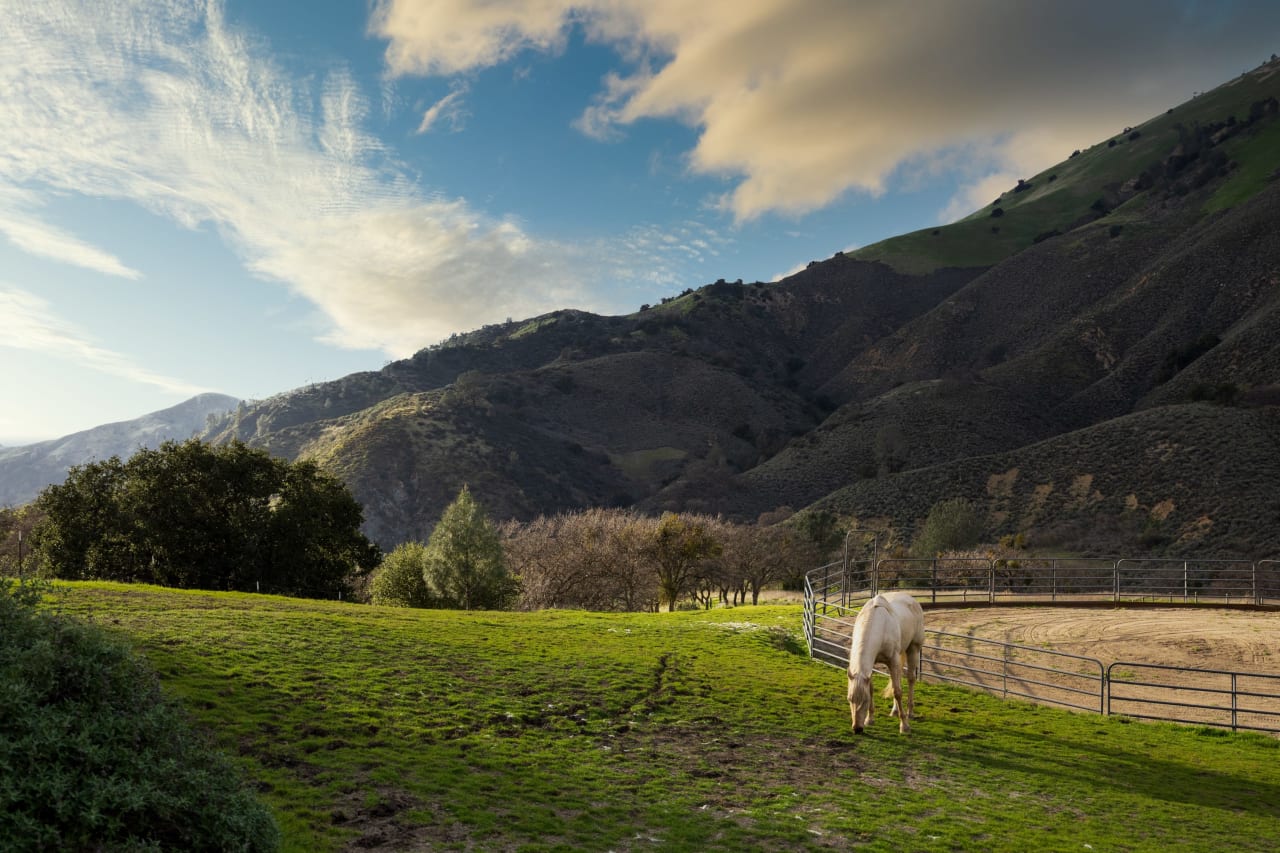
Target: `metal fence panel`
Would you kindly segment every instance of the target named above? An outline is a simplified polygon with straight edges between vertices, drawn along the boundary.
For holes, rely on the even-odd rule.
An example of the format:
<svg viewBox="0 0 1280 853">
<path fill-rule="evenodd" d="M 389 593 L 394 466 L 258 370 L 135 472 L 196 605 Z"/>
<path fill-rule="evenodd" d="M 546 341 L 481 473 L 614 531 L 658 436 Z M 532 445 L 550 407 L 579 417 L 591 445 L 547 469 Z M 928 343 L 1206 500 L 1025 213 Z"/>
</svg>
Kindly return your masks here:
<svg viewBox="0 0 1280 853">
<path fill-rule="evenodd" d="M 1023 560 L 915 560 L 894 558 L 825 565 L 806 574 L 803 625 L 812 658 L 844 669 L 854 620 L 860 605 L 882 588 L 905 589 L 926 603 L 1011 602 L 1070 604 L 1101 600 L 1151 603 L 1280 606 L 1280 560 L 1183 560 L 1159 558 L 1034 558 Z M 1122 662 L 1106 667 L 1096 659 L 976 637 L 928 630 L 921 677 L 1074 709 L 1146 719 L 1192 723 L 1280 734 L 1280 674 L 1235 672 Z"/>
<path fill-rule="evenodd" d="M 1130 662 L 1117 662 L 1109 665 L 1107 676 L 1108 692 L 1106 713 L 1138 718 L 1201 724 L 1237 730 L 1280 732 L 1280 675 L 1199 669 Z"/>
</svg>

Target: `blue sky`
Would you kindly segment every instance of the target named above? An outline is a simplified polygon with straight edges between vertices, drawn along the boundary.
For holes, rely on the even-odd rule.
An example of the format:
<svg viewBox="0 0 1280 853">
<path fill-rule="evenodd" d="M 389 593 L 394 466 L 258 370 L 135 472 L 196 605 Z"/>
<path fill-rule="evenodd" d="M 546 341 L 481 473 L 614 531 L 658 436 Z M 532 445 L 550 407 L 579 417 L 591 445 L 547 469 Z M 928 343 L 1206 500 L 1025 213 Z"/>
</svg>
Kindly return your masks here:
<svg viewBox="0 0 1280 853">
<path fill-rule="evenodd" d="M 1027 175 L 1253 67 L 1280 48 L 1280 3 L 1150 1 L 1025 3 L 1008 0 L 702 0 L 375 0 L 0 2 L 0 337 L 0 445 L 36 441 L 165 408 L 204 390 L 252 399 L 381 365 L 463 330 L 567 307 L 617 314 L 717 279 L 774 280 L 820 257 L 963 216 Z"/>
</svg>

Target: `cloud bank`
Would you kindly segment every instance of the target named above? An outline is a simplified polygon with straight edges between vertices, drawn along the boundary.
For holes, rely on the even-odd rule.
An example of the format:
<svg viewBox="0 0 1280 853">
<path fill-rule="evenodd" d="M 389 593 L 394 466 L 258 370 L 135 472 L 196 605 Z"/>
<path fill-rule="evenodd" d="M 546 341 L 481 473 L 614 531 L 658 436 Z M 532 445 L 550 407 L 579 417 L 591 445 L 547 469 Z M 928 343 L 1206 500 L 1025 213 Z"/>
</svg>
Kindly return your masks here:
<svg viewBox="0 0 1280 853">
<path fill-rule="evenodd" d="M 398 166 L 394 154 L 362 128 L 370 106 L 350 75 L 339 67 L 317 83 L 295 81 L 270 59 L 269 47 L 226 23 L 221 3 L 169 0 L 133 4 L 42 1 L 9 7 L 0 16 L 0 190 L 0 232 L 25 251 L 115 276 L 135 279 L 140 273 L 88 240 L 41 220 L 38 199 L 49 193 L 129 201 L 188 228 L 214 227 L 256 276 L 284 284 L 319 308 L 332 324 L 325 341 L 349 348 L 378 348 L 400 357 L 460 329 L 567 306 L 595 308 L 583 283 L 608 269 L 615 256 L 533 239 L 517 223 L 485 215 L 461 200 L 428 195 Z M 448 119 L 447 103 L 435 115 Z"/>
<path fill-rule="evenodd" d="M 798 215 L 830 204 L 847 192 L 882 194 L 897 170 L 914 160 L 966 153 L 958 172 L 974 186 L 1038 171 L 1081 147 L 1186 99 L 1207 80 L 1218 82 L 1232 57 L 1251 56 L 1254 64 L 1271 53 L 1280 23 L 1280 4 L 1265 2 L 1206 4 L 1145 0 L 1038 3 L 978 0 L 701 0 L 379 0 L 370 19 L 370 32 L 387 41 L 386 64 L 393 75 L 455 75 L 504 63 L 525 50 L 560 51 L 576 26 L 591 40 L 617 47 L 622 67 L 604 79 L 596 101 L 585 106 L 578 127 L 605 139 L 639 120 L 675 119 L 699 129 L 689 166 L 697 173 L 728 176 L 736 182 L 721 204 L 741 221 L 772 211 Z M 953 217 L 972 197 L 966 188 L 945 215 Z"/>
</svg>

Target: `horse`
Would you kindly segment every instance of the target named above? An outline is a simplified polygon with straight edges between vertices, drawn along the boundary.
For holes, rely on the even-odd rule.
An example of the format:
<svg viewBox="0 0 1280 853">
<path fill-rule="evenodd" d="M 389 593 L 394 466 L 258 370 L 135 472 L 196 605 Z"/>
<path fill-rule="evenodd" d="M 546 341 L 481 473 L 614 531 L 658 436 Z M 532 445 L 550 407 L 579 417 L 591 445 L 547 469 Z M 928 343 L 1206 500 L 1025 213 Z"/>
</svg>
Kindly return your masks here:
<svg viewBox="0 0 1280 853">
<path fill-rule="evenodd" d="M 919 671 L 924 634 L 923 609 L 909 593 L 895 591 L 876 595 L 863 606 L 855 621 L 848 664 L 848 695 L 854 732 L 860 734 L 873 723 L 874 704 L 871 692 L 871 677 L 874 665 L 878 662 L 884 664 L 889 674 L 890 682 L 883 695 L 893 697 L 891 716 L 898 717 L 900 734 L 909 732 L 909 719 L 913 716 L 915 680 Z M 908 683 L 906 706 L 902 704 L 901 676 L 904 669 Z"/>
</svg>

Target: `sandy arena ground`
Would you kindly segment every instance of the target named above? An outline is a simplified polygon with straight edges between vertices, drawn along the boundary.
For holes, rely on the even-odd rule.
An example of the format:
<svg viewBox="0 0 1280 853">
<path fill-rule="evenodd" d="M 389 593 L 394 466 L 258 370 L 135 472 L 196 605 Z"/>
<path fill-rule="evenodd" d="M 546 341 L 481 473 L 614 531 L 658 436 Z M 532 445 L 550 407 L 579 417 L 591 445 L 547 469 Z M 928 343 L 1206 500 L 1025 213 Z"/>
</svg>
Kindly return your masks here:
<svg viewBox="0 0 1280 853">
<path fill-rule="evenodd" d="M 1040 607 L 998 608 L 939 608 L 926 611 L 926 626 L 931 629 L 1045 648 L 1098 659 L 1105 665 L 1120 660 L 1173 666 L 1280 674 L 1280 612 L 1266 612 L 1192 608 L 1133 608 L 1129 609 Z"/>
</svg>

